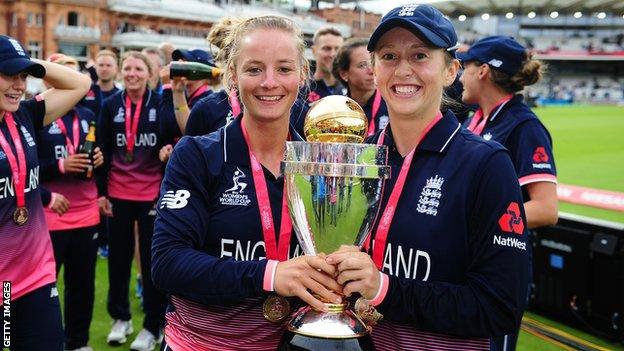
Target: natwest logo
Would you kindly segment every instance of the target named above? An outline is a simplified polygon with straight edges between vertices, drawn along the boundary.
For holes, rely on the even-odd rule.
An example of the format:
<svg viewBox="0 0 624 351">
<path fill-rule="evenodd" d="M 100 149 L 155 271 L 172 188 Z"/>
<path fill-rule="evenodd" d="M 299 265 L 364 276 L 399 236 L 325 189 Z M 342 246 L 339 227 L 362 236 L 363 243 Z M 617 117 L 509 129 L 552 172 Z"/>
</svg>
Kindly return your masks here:
<svg viewBox="0 0 624 351">
<path fill-rule="evenodd" d="M 524 224 L 521 217 L 519 205 L 515 202 L 511 202 L 508 207 L 506 211 L 500 218 L 498 222 L 499 225 L 502 230 L 509 233 L 514 233 L 520 235 L 522 235 L 524 228 Z"/>
<path fill-rule="evenodd" d="M 533 161 L 537 163 L 544 163 L 549 161 L 549 158 L 544 147 L 540 146 L 535 149 L 533 157 Z"/>
</svg>

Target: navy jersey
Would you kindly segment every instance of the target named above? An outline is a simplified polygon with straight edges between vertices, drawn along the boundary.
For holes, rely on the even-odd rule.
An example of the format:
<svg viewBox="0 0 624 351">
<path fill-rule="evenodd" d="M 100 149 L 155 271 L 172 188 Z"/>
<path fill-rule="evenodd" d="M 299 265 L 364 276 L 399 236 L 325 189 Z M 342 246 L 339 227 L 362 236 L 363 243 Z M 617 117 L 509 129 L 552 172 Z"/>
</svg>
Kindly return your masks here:
<svg viewBox="0 0 624 351">
<path fill-rule="evenodd" d="M 18 110 L 12 114 L 24 150 L 26 163 L 25 196 L 25 206 L 28 211 L 28 221 L 19 227 L 12 218 L 17 207 L 16 193 L 12 174 L 6 150 L 0 147 L 0 245 L 1 249 L 0 270 L 0 279 L 4 281 L 11 281 L 12 298 L 17 299 L 38 288 L 56 281 L 56 270 L 52 246 L 45 219 L 41 199 L 39 182 L 41 173 L 38 160 L 36 140 L 36 131 L 42 129 L 45 112 L 45 103 L 38 95 L 37 98 L 21 102 Z M 4 136 L 13 154 L 17 157 L 15 146 L 7 125 L 6 115 L 0 123 L 0 131 Z"/>
<path fill-rule="evenodd" d="M 140 115 L 133 153 L 133 161 L 126 160 L 127 147 L 126 142 L 125 113 L 126 115 L 125 100 L 126 96 L 125 89 L 106 99 L 99 118 L 98 138 L 101 142 L 105 161 L 103 168 L 99 193 L 123 200 L 144 201 L 154 201 L 157 197 L 162 176 L 161 163 L 158 157 L 159 151 L 163 144 L 159 134 L 158 109 L 161 96 L 148 89 L 143 95 Z M 136 105 L 131 103 L 131 115 L 134 116 Z"/>
<path fill-rule="evenodd" d="M 266 293 L 263 287 L 267 262 L 262 228 L 248 151 L 241 129 L 241 118 L 237 118 L 230 124 L 209 135 L 197 137 L 183 137 L 177 145 L 167 165 L 157 209 L 152 249 L 152 275 L 155 285 L 172 296 L 170 310 L 167 314 L 167 341 L 182 348 L 188 334 L 197 345 L 210 349 L 228 348 L 235 349 L 275 350 L 284 326 L 266 321 L 262 313 L 262 301 Z M 268 170 L 263 169 L 277 234 L 280 230 L 282 197 L 284 182 L 283 177 L 275 178 Z M 301 252 L 292 233 L 288 257 L 298 256 Z M 240 334 L 251 337 L 240 338 Z"/>
<path fill-rule="evenodd" d="M 528 254 L 527 233 L 520 189 L 507 151 L 498 143 L 486 141 L 462 128 L 451 112 L 446 112 L 444 116 L 428 133 L 417 148 L 390 227 L 383 255 L 382 271 L 386 276 L 386 291 L 375 303 L 380 303 L 376 308 L 385 316 L 372 335 L 378 350 L 406 350 L 425 345 L 437 346 L 439 350 L 489 350 L 489 337 L 513 330 L 519 323 L 526 299 Z M 396 149 L 389 127 L 383 142 L 389 146 L 389 161 L 392 177 L 386 182 L 381 210 L 385 208 L 404 160 Z M 369 142 L 377 142 L 378 134 Z"/>
<path fill-rule="evenodd" d="M 335 86 L 328 86 L 323 79 L 317 80 L 310 79 L 310 84 L 306 99 L 305 99 L 308 104 L 309 105 L 324 97 L 331 95 L 346 95 L 347 91 L 345 87 L 337 80 Z"/>
<path fill-rule="evenodd" d="M 388 124 L 389 120 L 387 106 L 383 98 L 381 98 L 379 107 L 374 116 L 372 116 L 373 112 L 373 107 L 375 98 L 375 94 L 379 94 L 378 90 L 376 93 L 371 96 L 364 106 L 362 107 L 368 119 L 369 123 L 369 135 L 376 133 L 380 130 L 383 130 Z M 374 130 L 370 130 L 370 125 L 374 125 Z M 371 119 L 373 119 L 373 124 L 371 124 Z"/>
<path fill-rule="evenodd" d="M 230 106 L 228 94 L 225 90 L 220 90 L 200 99 L 192 108 L 186 126 L 186 135 L 193 136 L 199 136 L 209 134 L 223 126 L 228 125 L 235 117 Z"/>
<path fill-rule="evenodd" d="M 104 91 L 100 89 L 102 95 L 102 99 L 103 100 L 109 97 L 121 90 L 116 86 L 112 86 L 114 87 L 112 89 L 108 91 Z M 102 105 L 103 103 L 103 101 L 102 101 Z"/>
<path fill-rule="evenodd" d="M 170 85 L 164 85 L 163 87 L 162 100 L 161 100 L 158 113 L 160 122 L 160 129 L 164 144 L 172 144 L 178 141 L 182 136 L 181 132 L 176 119 L 173 100 L 173 93 Z M 187 104 L 190 110 L 199 101 L 213 92 L 205 86 L 197 90 L 195 95 L 187 96 Z"/>
<path fill-rule="evenodd" d="M 554 159 L 551 136 L 545 127 L 537 117 L 523 101 L 522 95 L 518 94 L 513 96 L 511 100 L 495 108 L 488 118 L 481 135 L 485 140 L 494 140 L 502 144 L 508 149 L 520 183 L 523 189 L 524 202 L 530 200 L 525 185 L 535 182 L 540 182 L 544 181 L 556 183 L 556 169 Z M 465 121 L 464 126 L 468 126 L 474 116 Z"/>
<path fill-rule="evenodd" d="M 71 205 L 66 213 L 59 215 L 50 209 L 45 209 L 46 219 L 50 230 L 66 230 L 97 225 L 100 221 L 97 200 L 97 190 L 94 180 L 85 180 L 77 179 L 74 174 L 63 174 L 60 165 L 63 159 L 67 158 L 69 154 L 66 138 L 59 126 L 62 121 L 67 133 L 67 135 L 73 146 L 74 138 L 73 126 L 74 116 L 78 116 L 78 144 L 74 146 L 77 154 L 87 135 L 90 122 L 95 121 L 95 117 L 90 110 L 77 105 L 64 116 L 40 130 L 37 134 L 39 158 L 42 176 L 42 184 L 47 190 L 64 195 L 69 201 Z"/>
<path fill-rule="evenodd" d="M 96 83 L 92 83 L 89 90 L 85 96 L 78 104 L 87 108 L 92 111 L 95 116 L 99 115 L 103 102 L 105 97 L 104 97 L 100 88 Z"/>
</svg>

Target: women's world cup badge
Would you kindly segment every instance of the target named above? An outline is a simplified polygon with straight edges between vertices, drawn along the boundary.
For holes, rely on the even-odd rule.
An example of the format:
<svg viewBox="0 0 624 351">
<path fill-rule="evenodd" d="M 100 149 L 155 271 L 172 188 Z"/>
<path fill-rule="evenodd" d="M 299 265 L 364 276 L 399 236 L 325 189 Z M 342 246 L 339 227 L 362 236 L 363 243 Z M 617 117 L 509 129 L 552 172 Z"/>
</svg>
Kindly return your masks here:
<svg viewBox="0 0 624 351">
<path fill-rule="evenodd" d="M 298 241 L 306 255 L 329 254 L 339 249 L 341 245 L 355 245 L 361 247 L 370 233 L 378 213 L 383 182 L 389 176 L 390 168 L 387 164 L 387 147 L 370 144 L 361 144 L 367 132 L 367 119 L 362 109 L 356 102 L 345 96 L 328 96 L 318 101 L 309 111 L 304 126 L 307 142 L 287 142 L 285 159 L 282 164 L 290 215 Z M 279 350 L 375 350 L 370 335 L 371 327 L 361 319 L 344 300 L 338 304 L 326 302 L 329 312 L 319 312 L 307 306 L 299 310 L 287 325 L 287 330 L 280 343 Z M 361 309 L 365 312 L 372 312 L 367 309 Z"/>
</svg>

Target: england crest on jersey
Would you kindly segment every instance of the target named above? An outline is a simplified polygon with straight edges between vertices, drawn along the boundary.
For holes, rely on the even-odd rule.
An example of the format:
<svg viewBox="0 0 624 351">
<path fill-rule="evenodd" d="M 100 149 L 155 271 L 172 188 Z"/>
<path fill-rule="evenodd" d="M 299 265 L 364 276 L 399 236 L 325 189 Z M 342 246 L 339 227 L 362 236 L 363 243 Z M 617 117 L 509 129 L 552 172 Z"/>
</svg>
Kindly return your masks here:
<svg viewBox="0 0 624 351">
<path fill-rule="evenodd" d="M 156 120 L 156 110 L 155 108 L 151 108 L 149 111 L 148 116 L 148 121 L 151 122 L 155 122 Z"/>
<path fill-rule="evenodd" d="M 62 133 L 60 128 L 58 126 L 56 122 L 56 121 L 51 123 L 49 128 L 48 133 L 51 135 L 61 134 Z"/>
<path fill-rule="evenodd" d="M 125 113 L 124 109 L 123 107 L 119 107 L 118 111 L 113 120 L 113 122 L 118 123 L 124 123 L 125 121 L 124 113 Z"/>
<path fill-rule="evenodd" d="M 442 196 L 442 186 L 444 182 L 444 178 L 437 175 L 426 180 L 426 184 L 423 188 L 416 208 L 419 213 L 435 216 L 437 215 L 437 210 L 441 200 Z"/>
<path fill-rule="evenodd" d="M 247 183 L 243 181 L 246 177 L 245 173 L 237 167 L 236 171 L 232 174 L 232 184 L 233 186 L 224 191 L 219 200 L 222 205 L 243 206 L 247 206 L 251 201 L 245 191 L 247 187 Z"/>
</svg>

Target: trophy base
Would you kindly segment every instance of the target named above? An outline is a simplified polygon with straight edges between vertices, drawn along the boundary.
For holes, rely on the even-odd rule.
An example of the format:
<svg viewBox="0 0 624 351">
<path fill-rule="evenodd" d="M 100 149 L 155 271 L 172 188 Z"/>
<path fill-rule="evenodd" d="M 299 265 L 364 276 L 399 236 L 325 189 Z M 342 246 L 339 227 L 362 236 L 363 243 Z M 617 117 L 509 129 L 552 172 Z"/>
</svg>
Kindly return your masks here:
<svg viewBox="0 0 624 351">
<path fill-rule="evenodd" d="M 293 351 L 317 350 L 336 351 L 365 351 L 375 350 L 370 334 L 371 328 L 364 323 L 353 311 L 346 309 L 347 303 L 336 304 L 325 303 L 330 312 L 323 312 L 315 310 L 308 306 L 300 309 L 287 325 L 287 329 L 282 338 L 278 350 Z"/>
<path fill-rule="evenodd" d="M 375 349 L 370 335 L 368 334 L 356 338 L 338 339 L 333 339 L 313 337 L 294 333 L 294 332 L 287 330 L 282 337 L 277 351 L 316 351 L 320 350 L 327 351 L 374 351 Z"/>
</svg>

